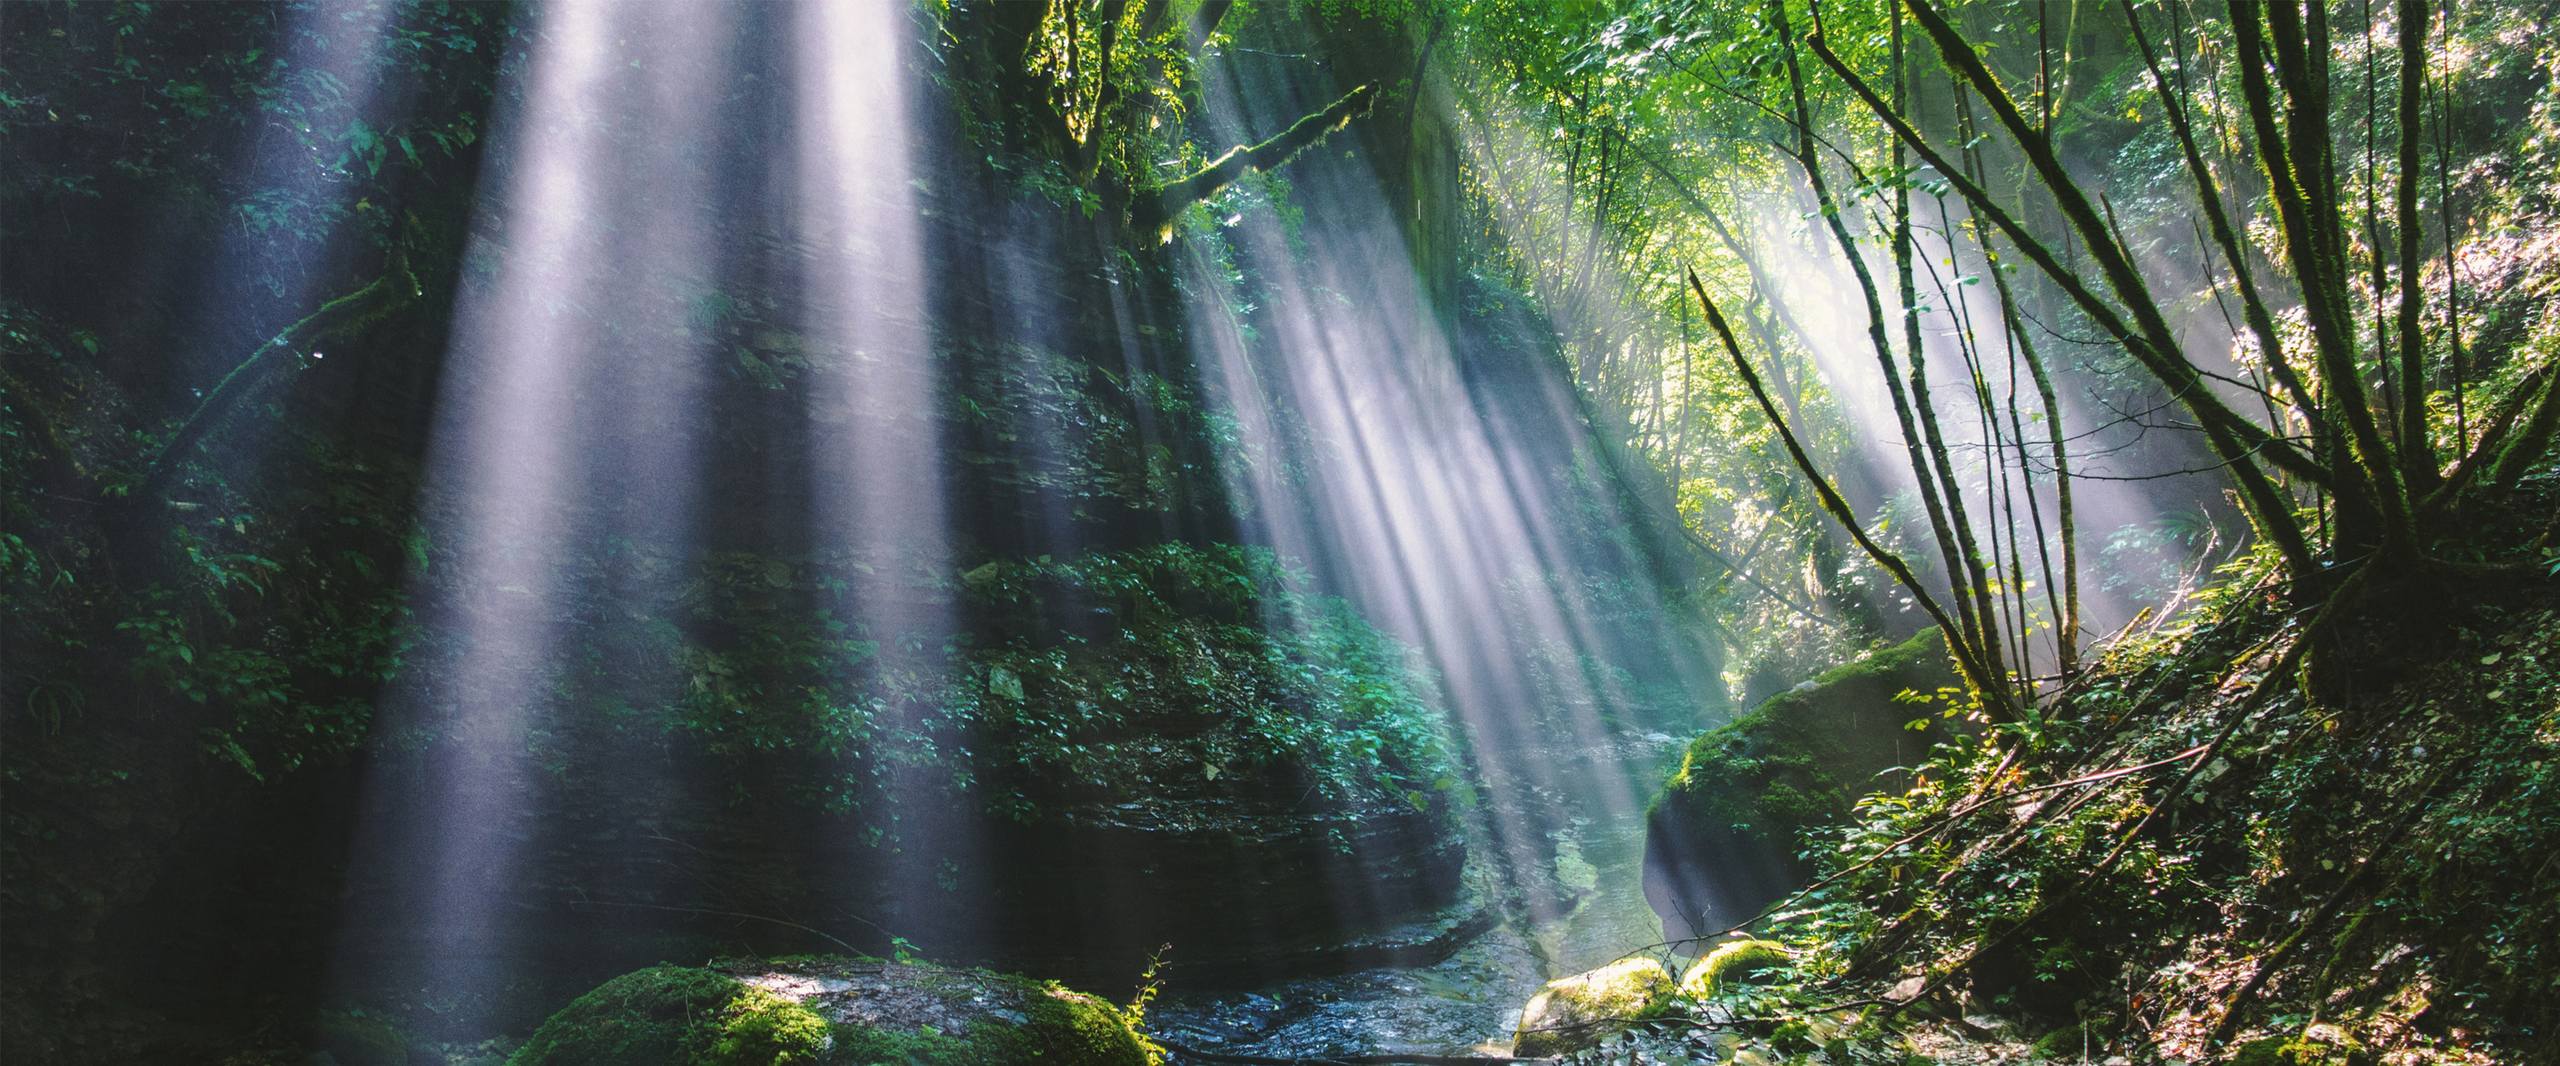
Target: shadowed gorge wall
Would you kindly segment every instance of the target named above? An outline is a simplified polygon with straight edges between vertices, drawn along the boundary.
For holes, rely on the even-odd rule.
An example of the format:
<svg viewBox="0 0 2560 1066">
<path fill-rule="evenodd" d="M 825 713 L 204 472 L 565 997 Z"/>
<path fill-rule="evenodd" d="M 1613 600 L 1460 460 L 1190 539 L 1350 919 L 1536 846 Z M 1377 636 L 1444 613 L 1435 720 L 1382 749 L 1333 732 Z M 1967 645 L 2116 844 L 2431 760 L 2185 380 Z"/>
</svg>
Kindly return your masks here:
<svg viewBox="0 0 2560 1066">
<path fill-rule="evenodd" d="M 536 1022 L 562 994 L 673 953 L 915 945 L 939 955 L 1126 982 L 1167 942 L 1175 971 L 1209 981 L 1428 956 L 1491 901 L 1461 894 L 1469 785 L 1449 688 L 1513 652 L 1435 660 L 1388 590 L 1346 565 L 1267 547 L 1322 463 L 1295 408 L 1259 408 L 1252 433 L 1195 333 L 1208 302 L 1181 266 L 1200 243 L 1166 245 L 1054 197 L 917 54 L 853 91 L 794 76 L 816 8 L 707 11 L 690 30 L 593 9 L 385 10 L 393 41 L 473 57 L 416 69 L 451 128 L 360 110 L 326 184 L 288 188 L 306 231 L 258 231 L 304 258 L 309 283 L 205 302 L 223 317 L 121 316 L 159 277 L 235 251 L 156 243 L 166 261 L 118 261 L 89 241 L 9 294 L 15 342 L 45 354 L 12 374 L 47 420 L 26 517 L 162 473 L 114 427 L 190 417 L 223 366 L 347 273 L 391 277 L 395 313 L 336 333 L 293 333 L 198 452 L 167 456 L 167 501 L 110 502 L 137 523 L 115 544 L 65 537 L 38 549 L 95 582 L 13 622 L 24 640 L 57 640 L 138 608 L 151 620 L 11 678 L 15 693 L 118 690 L 51 726 L 13 719 L 15 771 L 87 800 L 13 821 L 11 867 L 50 870 L 60 888 L 13 879 L 10 934 L 21 950 L 74 960 L 94 981 L 20 969 L 12 1031 L 56 1049 L 115 1046 L 132 1034 L 72 1024 L 100 996 L 214 1022 L 254 997 L 421 996 L 440 1003 L 446 1037 Z M 1462 401 L 1542 449 L 1513 469 L 1583 514 L 1551 528 L 1553 557 L 1447 561 L 1438 582 L 1548 580 L 1652 588 L 1668 555 L 1612 519 L 1624 492 L 1529 310 L 1404 297 L 1349 312 L 1404 332 L 1467 320 Z M 1403 233 L 1422 194 L 1377 200 L 1376 122 L 1293 165 L 1295 241 L 1234 253 L 1245 290 L 1267 285 L 1256 256 L 1410 275 L 1401 252 L 1344 252 L 1376 215 Z M 161 58 L 238 72 L 208 93 L 296 84 L 243 58 L 297 23 L 273 11 L 77 9 L 24 22 L 65 60 L 138 34 Z M 901 188 L 919 273 L 901 273 L 887 236 L 829 208 L 793 171 L 829 135 L 792 117 L 837 91 L 880 94 L 863 136 L 901 139 L 903 175 L 841 177 L 854 211 Z M 1551 646 L 1555 670 L 1618 669 L 1611 714 L 1682 721 L 1695 644 L 1625 600 L 1584 663 Z M 231 188 L 17 186 L 20 224 L 84 230 L 211 196 L 259 201 L 254 176 Z M 108 148 L 52 130 L 20 143 L 38 171 L 82 181 Z M 670 42 L 621 73 L 558 58 L 606 28 Z M 1282 23 L 1292 47 L 1358 39 L 1369 64 L 1410 68 L 1422 41 Z M 154 111 L 213 153 L 271 136 L 207 108 Z M 853 484 L 906 478 L 934 497 L 928 525 L 880 525 L 899 500 Z M 1466 251 L 1448 240 L 1415 253 L 1448 301 Z M 535 434 L 474 459 L 451 443 L 510 424 Z M 519 501 L 489 501 L 524 462 L 556 462 Z M 1274 370 L 1302 357 L 1285 344 L 1248 342 L 1231 355 Z M 541 72 L 560 63 L 592 98 L 562 110 Z M 314 739 L 296 721 L 326 699 L 333 732 Z M 149 156 L 126 171 L 188 173 L 185 162 Z M 205 352 L 206 367 L 173 373 L 166 351 Z M 87 107 L 134 106 L 111 78 Z M 1529 700 L 1473 716 L 1557 714 Z M 1294 99 L 1341 88 L 1292 78 Z M 1392 350 L 1341 353 L 1392 369 Z M 858 138 L 849 157 L 894 165 Z"/>
</svg>

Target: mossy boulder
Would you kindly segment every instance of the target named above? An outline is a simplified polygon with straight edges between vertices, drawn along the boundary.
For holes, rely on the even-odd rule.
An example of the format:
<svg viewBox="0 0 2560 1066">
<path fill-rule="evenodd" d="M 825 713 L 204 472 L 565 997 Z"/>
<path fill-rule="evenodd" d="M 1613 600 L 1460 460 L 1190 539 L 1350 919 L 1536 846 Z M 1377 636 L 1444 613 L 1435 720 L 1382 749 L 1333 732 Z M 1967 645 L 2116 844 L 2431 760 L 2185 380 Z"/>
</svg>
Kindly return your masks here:
<svg viewBox="0 0 2560 1066">
<path fill-rule="evenodd" d="M 615 978 L 555 1014 L 510 1061 L 508 1066 L 577 1066 L 612 1063 L 633 1066 L 856 1066 L 926 1062 L 973 1066 L 1048 1063 L 1058 1066 L 1157 1066 L 1164 1054 L 1140 1033 L 1135 1015 L 1105 1000 L 1049 982 L 996 972 L 859 958 L 801 957 L 765 962 L 724 963 L 708 968 L 658 966 Z"/>
<path fill-rule="evenodd" d="M 1802 881 L 1805 871 L 1796 857 L 1806 830 L 1836 824 L 1850 815 L 1857 797 L 1897 784 L 1879 777 L 1887 770 L 1916 763 L 1951 734 L 1940 703 L 1902 701 L 1905 691 L 1931 695 L 1958 683 L 1939 633 L 1934 628 L 1896 646 L 1833 670 L 1765 701 L 1753 711 L 1697 738 L 1667 782 L 1649 816 L 1644 891 L 1672 938 L 1699 935 L 1740 922 Z"/>
<path fill-rule="evenodd" d="M 1658 960 L 1640 956 L 1550 982 L 1526 1006 L 1515 1034 L 1514 1055 L 1524 1057 L 1561 1055 L 1593 1046 L 1632 1022 L 1656 1014 L 1675 991 L 1672 976 Z"/>
<path fill-rule="evenodd" d="M 2230 1061 L 2236 1066 L 2366 1066 L 2378 1060 L 2374 1055 L 2336 1024 L 2315 1023 L 2297 1035 L 2264 1037 L 2240 1045 Z"/>
<path fill-rule="evenodd" d="M 312 1027 L 313 1043 L 340 1066 L 407 1066 L 412 1061 L 411 1038 L 398 1026 L 386 1019 L 358 1011 L 329 1011 L 320 1015 Z"/>
<path fill-rule="evenodd" d="M 1718 945 L 1689 967 L 1679 981 L 1680 994 L 1698 998 L 1706 998 L 1721 993 L 1733 985 L 1765 971 L 1785 967 L 1791 963 L 1792 955 L 1783 944 L 1767 940 L 1750 939 L 1731 941 Z"/>
<path fill-rule="evenodd" d="M 509 1066 L 610 1066 L 614 1064 L 666 1064 L 670 1066 L 755 1066 L 823 1062 L 833 1043 L 827 1021 L 795 1001 L 714 970 L 662 965 L 615 977 L 555 1013 L 509 1061 Z"/>
<path fill-rule="evenodd" d="M 2069 1062 L 2093 1061 L 2105 1057 L 2102 1052 L 2111 1046 L 2114 1023 L 2110 1017 L 2093 1017 L 2078 1020 L 2047 1033 L 2032 1045 L 2030 1060 Z"/>
</svg>

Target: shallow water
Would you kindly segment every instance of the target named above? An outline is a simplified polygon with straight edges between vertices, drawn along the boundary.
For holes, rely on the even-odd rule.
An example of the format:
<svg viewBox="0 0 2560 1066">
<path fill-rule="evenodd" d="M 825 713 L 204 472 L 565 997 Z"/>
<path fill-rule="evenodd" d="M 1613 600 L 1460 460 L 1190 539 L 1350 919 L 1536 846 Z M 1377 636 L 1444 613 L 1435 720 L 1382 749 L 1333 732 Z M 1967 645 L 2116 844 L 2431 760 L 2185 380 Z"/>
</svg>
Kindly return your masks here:
<svg viewBox="0 0 2560 1066">
<path fill-rule="evenodd" d="M 1644 826 L 1641 818 L 1583 816 L 1556 832 L 1558 881 L 1583 891 L 1567 913 L 1543 920 L 1511 916 L 1435 965 L 1413 968 L 1384 968 L 1286 980 L 1244 991 L 1167 992 L 1149 1009 L 1148 1028 L 1168 1041 L 1205 1050 L 1279 1057 L 1401 1052 L 1428 1054 L 1499 1054 L 1507 1051 L 1522 1006 L 1549 980 L 1599 966 L 1661 940 L 1661 922 L 1644 901 L 1641 884 Z M 1574 761 L 1597 775 L 1615 773 L 1654 783 L 1680 750 L 1676 740 L 1658 734 L 1602 750 L 1580 753 Z"/>
</svg>

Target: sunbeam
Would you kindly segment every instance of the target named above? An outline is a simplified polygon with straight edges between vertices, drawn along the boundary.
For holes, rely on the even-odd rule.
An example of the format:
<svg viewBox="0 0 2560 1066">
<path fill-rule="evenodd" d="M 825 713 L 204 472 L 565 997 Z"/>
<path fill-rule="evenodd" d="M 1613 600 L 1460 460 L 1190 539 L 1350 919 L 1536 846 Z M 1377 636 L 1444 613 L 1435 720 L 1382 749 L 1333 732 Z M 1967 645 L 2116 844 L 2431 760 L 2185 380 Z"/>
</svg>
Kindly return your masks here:
<svg viewBox="0 0 2560 1066">
<path fill-rule="evenodd" d="M 2534 1062 L 2559 1018 L 2556 800 L 2560 287 L 2560 79 L 2537 4 L 1940 0 L 700 0 L 283 0 L 0 6 L 0 1061 L 405 1066 L 1666 1062 Z"/>
</svg>

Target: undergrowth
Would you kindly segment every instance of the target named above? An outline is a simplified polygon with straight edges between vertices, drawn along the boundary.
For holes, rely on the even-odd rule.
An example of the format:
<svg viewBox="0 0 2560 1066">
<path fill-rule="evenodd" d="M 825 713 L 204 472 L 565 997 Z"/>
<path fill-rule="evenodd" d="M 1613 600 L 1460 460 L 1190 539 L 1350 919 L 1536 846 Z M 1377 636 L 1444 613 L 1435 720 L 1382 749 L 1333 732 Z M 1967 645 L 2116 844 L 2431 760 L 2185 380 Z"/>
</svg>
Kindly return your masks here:
<svg viewBox="0 0 2560 1066">
<path fill-rule="evenodd" d="M 2303 683 L 2304 639 L 2316 616 L 2288 608 L 2275 585 L 2244 564 L 2190 615 L 2127 639 L 2032 718 L 1938 746 L 1906 791 L 1868 796 L 1845 825 L 1806 836 L 1814 886 L 1772 907 L 1751 929 L 1796 947 L 1796 965 L 1769 980 L 1728 989 L 1593 1055 L 1605 1061 L 1646 1061 L 1711 1045 L 1772 1061 L 2034 1061 L 2465 1062 L 2549 1060 L 2560 1008 L 2560 593 L 2539 577 L 2440 591 L 2432 617 L 2350 615 L 2339 620 L 2340 646 L 2358 649 L 2354 687 L 2340 697 L 2315 696 Z"/>
</svg>

